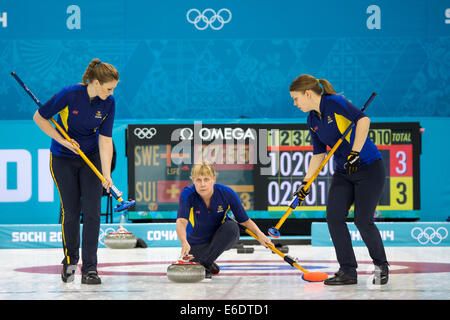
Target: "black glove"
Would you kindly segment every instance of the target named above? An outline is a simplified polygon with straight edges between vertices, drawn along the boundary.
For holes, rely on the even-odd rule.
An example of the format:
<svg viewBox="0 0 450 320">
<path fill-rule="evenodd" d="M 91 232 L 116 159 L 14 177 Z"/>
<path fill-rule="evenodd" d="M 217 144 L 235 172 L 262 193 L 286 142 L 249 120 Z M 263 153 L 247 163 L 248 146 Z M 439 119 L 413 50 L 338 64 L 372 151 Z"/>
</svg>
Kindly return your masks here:
<svg viewBox="0 0 450 320">
<path fill-rule="evenodd" d="M 300 201 L 304 201 L 306 197 L 310 192 L 309 187 L 306 191 L 305 186 L 307 183 L 307 182 L 303 180 L 301 184 L 297 190 L 297 191 L 294 192 L 293 196 L 295 197 L 299 197 Z"/>
<path fill-rule="evenodd" d="M 351 151 L 348 156 L 347 160 L 344 165 L 344 167 L 347 171 L 348 174 L 351 174 L 357 172 L 359 168 L 360 164 L 360 157 L 359 155 L 360 153 L 356 151 Z"/>
</svg>

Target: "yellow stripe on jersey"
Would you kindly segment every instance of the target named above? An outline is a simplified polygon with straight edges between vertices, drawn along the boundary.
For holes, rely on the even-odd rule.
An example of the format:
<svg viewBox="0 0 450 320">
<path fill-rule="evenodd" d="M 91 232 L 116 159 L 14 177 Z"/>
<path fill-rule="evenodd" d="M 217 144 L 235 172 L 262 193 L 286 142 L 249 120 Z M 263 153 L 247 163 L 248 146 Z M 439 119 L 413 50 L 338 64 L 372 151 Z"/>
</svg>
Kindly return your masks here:
<svg viewBox="0 0 450 320">
<path fill-rule="evenodd" d="M 230 205 L 228 205 L 228 207 L 224 214 L 224 215 L 223 219 L 221 223 L 223 224 L 225 221 L 227 214 L 227 213 L 230 209 Z"/>
<path fill-rule="evenodd" d="M 194 227 L 195 223 L 194 218 L 194 209 L 195 208 L 191 207 L 189 217 L 189 222 L 190 222 L 192 227 Z"/>
<path fill-rule="evenodd" d="M 59 114 L 61 118 L 63 125 L 66 131 L 68 131 L 68 117 L 69 115 L 68 106 L 67 106 L 59 112 Z"/>
<path fill-rule="evenodd" d="M 335 117 L 337 126 L 341 134 L 343 134 L 351 123 L 352 122 L 343 116 L 335 113 Z M 348 134 L 345 138 L 350 144 L 350 138 L 352 130 L 350 130 Z"/>
</svg>

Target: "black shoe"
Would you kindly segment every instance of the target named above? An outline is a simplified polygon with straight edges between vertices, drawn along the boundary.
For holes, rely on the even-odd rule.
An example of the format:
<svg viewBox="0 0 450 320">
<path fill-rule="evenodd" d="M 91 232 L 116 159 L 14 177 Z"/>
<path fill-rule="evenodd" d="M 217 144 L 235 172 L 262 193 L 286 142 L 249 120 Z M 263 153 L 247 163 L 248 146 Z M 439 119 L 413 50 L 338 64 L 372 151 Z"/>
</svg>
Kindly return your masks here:
<svg viewBox="0 0 450 320">
<path fill-rule="evenodd" d="M 212 274 L 210 269 L 209 268 L 205 268 L 205 280 L 211 280 L 212 278 Z"/>
<path fill-rule="evenodd" d="M 97 271 L 88 271 L 88 272 L 82 275 L 82 278 L 81 283 L 84 284 L 101 284 L 101 280 L 99 276 L 98 275 Z"/>
<path fill-rule="evenodd" d="M 375 265 L 375 269 L 374 276 L 372 283 L 378 285 L 383 285 L 387 283 L 389 278 L 389 272 L 388 263 L 384 263 L 386 264 L 379 265 Z"/>
<path fill-rule="evenodd" d="M 63 267 L 61 273 L 61 277 L 63 282 L 68 283 L 73 281 L 75 276 L 75 272 L 77 267 L 77 265 L 63 264 Z"/>
<path fill-rule="evenodd" d="M 210 268 L 212 274 L 216 275 L 217 274 L 220 272 L 220 268 L 214 261 Z"/>
<path fill-rule="evenodd" d="M 345 274 L 342 270 L 340 270 L 334 275 L 336 276 L 326 279 L 324 282 L 325 285 L 348 285 L 357 284 L 357 277 L 350 276 Z"/>
</svg>

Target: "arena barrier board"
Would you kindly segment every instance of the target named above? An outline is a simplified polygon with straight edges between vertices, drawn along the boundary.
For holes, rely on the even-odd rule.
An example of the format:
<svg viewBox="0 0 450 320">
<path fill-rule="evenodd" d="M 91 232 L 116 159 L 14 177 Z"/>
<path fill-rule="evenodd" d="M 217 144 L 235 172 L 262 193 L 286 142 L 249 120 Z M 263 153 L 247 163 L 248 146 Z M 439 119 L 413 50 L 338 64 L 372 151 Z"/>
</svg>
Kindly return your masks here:
<svg viewBox="0 0 450 320">
<path fill-rule="evenodd" d="M 0 225 L 0 249 L 41 248 L 62 248 L 62 239 L 63 235 L 61 225 L 57 224 L 17 224 L 5 225 Z M 136 237 L 144 240 L 148 247 L 175 247 L 180 245 L 176 232 L 176 223 L 143 223 L 141 224 L 120 224 L 128 231 L 133 233 Z M 103 240 L 108 233 L 117 231 L 119 224 L 101 224 L 99 235 L 99 248 L 105 247 Z M 80 227 L 80 235 L 82 231 L 82 224 Z"/>
<path fill-rule="evenodd" d="M 383 242 L 385 246 L 402 247 L 400 246 L 415 247 L 421 247 L 450 246 L 450 240 L 449 233 L 450 223 L 444 222 L 380 222 L 376 224 L 380 232 Z M 312 246 L 333 246 L 329 233 L 327 223 L 319 223 L 313 222 L 311 228 L 311 242 Z M 353 246 L 365 246 L 360 234 L 354 223 L 347 223 Z"/>
</svg>

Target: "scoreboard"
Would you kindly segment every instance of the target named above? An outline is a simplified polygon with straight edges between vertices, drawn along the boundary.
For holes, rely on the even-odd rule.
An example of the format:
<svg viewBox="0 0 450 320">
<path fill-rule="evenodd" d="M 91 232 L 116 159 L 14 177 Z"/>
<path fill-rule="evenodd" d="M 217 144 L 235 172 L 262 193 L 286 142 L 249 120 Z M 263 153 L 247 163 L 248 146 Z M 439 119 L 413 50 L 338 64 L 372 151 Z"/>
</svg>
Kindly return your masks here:
<svg viewBox="0 0 450 320">
<path fill-rule="evenodd" d="M 218 174 L 217 182 L 231 187 L 239 196 L 244 207 L 252 219 L 279 219 L 286 210 L 293 193 L 297 189 L 306 173 L 310 160 L 313 155 L 309 131 L 306 124 L 262 124 L 204 124 L 196 121 L 192 124 L 162 124 L 158 125 L 142 124 L 128 125 L 126 132 L 126 150 L 128 161 L 128 196 L 136 201 L 136 206 L 129 214 L 129 219 L 175 219 L 180 193 L 184 187 L 191 185 L 190 172 L 193 164 L 202 161 L 213 163 Z M 420 179 L 421 129 L 418 122 L 402 122 L 400 123 L 372 123 L 369 134 L 383 156 L 386 172 L 386 180 L 384 190 L 374 215 L 381 218 L 408 219 L 420 218 Z M 311 193 L 300 206 L 293 211 L 289 218 L 325 219 L 327 195 L 334 171 L 333 156 L 310 187 Z"/>
<path fill-rule="evenodd" d="M 420 200 L 420 164 L 421 142 L 420 127 L 418 123 L 372 123 L 369 136 L 379 149 L 384 160 L 386 175 L 385 187 L 375 213 L 377 217 L 394 218 L 419 218 Z M 268 153 L 271 158 L 271 174 L 266 176 L 255 176 L 255 185 L 256 201 L 264 204 L 264 209 L 273 212 L 286 211 L 294 191 L 299 187 L 309 165 L 309 161 L 313 155 L 309 131 L 306 127 L 301 130 L 298 125 L 292 129 L 281 126 L 273 142 L 279 142 L 274 146 L 268 146 Z M 310 188 L 310 194 L 305 200 L 291 215 L 300 218 L 325 218 L 327 197 L 328 192 L 334 172 L 334 156 L 328 161 Z"/>
</svg>

